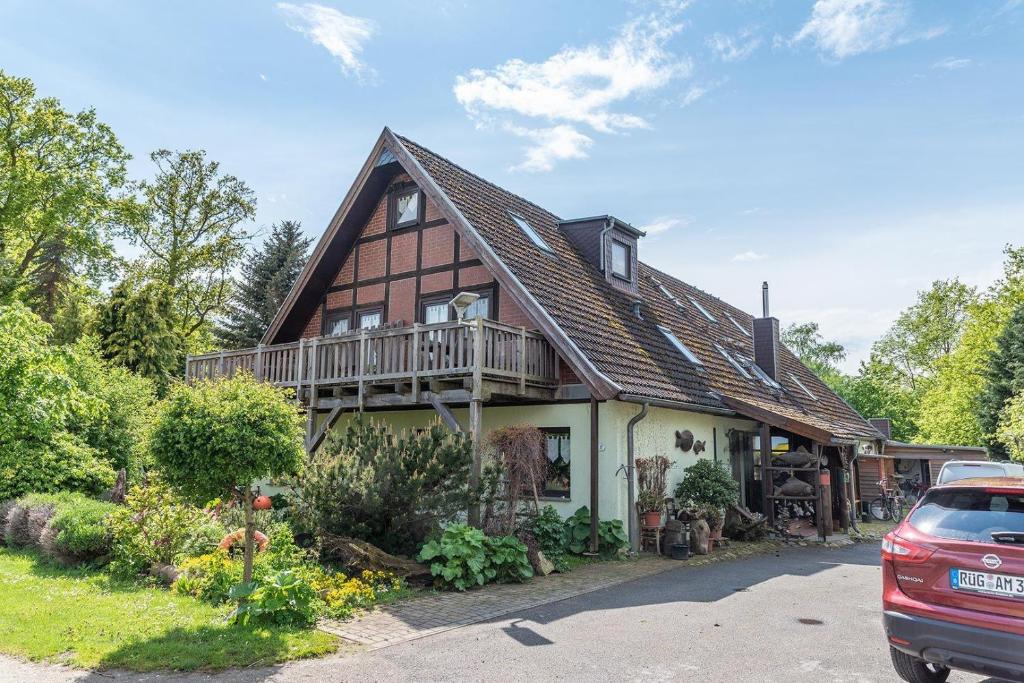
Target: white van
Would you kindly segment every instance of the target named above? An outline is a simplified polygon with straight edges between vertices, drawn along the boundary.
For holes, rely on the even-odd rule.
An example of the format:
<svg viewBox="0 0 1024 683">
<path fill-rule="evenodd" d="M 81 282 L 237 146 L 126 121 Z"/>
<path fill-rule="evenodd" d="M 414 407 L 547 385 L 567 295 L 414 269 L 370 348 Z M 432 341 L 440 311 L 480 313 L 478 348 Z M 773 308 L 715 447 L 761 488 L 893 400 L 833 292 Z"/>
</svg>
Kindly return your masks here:
<svg viewBox="0 0 1024 683">
<path fill-rule="evenodd" d="M 984 477 L 1024 477 L 1024 465 L 1018 463 L 989 461 L 971 461 L 955 460 L 944 463 L 937 478 L 936 485 L 944 484 L 965 479 Z"/>
</svg>

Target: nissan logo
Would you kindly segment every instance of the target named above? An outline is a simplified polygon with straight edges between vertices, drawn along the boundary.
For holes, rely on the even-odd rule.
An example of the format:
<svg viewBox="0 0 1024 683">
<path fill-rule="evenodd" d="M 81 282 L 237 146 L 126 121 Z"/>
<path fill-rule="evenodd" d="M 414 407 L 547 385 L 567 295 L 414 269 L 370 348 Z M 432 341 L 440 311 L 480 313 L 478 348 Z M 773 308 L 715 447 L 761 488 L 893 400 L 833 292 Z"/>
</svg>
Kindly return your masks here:
<svg viewBox="0 0 1024 683">
<path fill-rule="evenodd" d="M 997 555 L 993 554 L 988 554 L 981 558 L 982 563 L 989 569 L 996 569 L 1000 567 L 1002 563 L 1002 561 Z"/>
</svg>

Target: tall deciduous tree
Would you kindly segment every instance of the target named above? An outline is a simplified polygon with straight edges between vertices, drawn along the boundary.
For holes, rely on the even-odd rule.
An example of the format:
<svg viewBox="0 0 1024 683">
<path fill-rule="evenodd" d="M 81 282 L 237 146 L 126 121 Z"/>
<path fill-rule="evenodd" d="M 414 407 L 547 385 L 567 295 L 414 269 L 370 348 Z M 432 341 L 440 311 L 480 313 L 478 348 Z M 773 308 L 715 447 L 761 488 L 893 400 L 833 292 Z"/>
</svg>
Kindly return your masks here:
<svg viewBox="0 0 1024 683">
<path fill-rule="evenodd" d="M 99 121 L 94 109 L 70 114 L 55 98 L 37 98 L 35 87 L 29 79 L 11 77 L 0 70 L 0 302 L 16 295 L 28 302 L 44 319 L 52 320 L 72 281 L 81 277 L 94 282 L 110 273 L 115 261 L 108 228 L 115 216 L 132 206 L 131 199 L 115 194 L 126 182 L 125 162 L 130 158 L 109 127 Z"/>
<path fill-rule="evenodd" d="M 1004 410 L 1012 397 L 1024 393 L 1024 304 L 1020 304 L 1016 309 L 998 337 L 995 350 L 989 359 L 985 375 L 985 386 L 979 398 L 977 406 L 977 416 L 991 453 L 997 458 L 1007 458 L 1009 454 L 1003 442 L 996 436 Z"/>
<path fill-rule="evenodd" d="M 1019 462 L 1024 462 L 1024 392 L 1014 396 L 1006 402 L 1001 413 L 996 436 L 1011 458 Z"/>
<path fill-rule="evenodd" d="M 960 339 L 963 330 L 968 308 L 977 298 L 976 290 L 955 279 L 935 281 L 929 289 L 918 293 L 917 301 L 901 313 L 889 331 L 874 345 L 873 352 L 881 362 L 891 365 L 898 374 L 901 384 L 910 391 L 921 389 L 922 382 L 934 376 L 937 361 L 952 351 Z"/>
<path fill-rule="evenodd" d="M 784 329 L 781 336 L 782 342 L 799 357 L 801 361 L 820 377 L 826 381 L 840 374 L 839 363 L 846 358 L 846 351 L 840 343 L 833 341 L 826 341 L 820 333 L 819 325 L 813 322 L 798 324 L 793 324 Z"/>
<path fill-rule="evenodd" d="M 261 247 L 253 252 L 242 265 L 241 277 L 228 308 L 228 312 L 216 331 L 217 337 L 225 344 L 234 348 L 255 347 L 266 331 L 306 262 L 311 239 L 303 236 L 300 222 L 286 220 L 274 226 L 270 235 Z"/>
<path fill-rule="evenodd" d="M 204 151 L 171 152 L 167 150 L 158 150 L 150 155 L 158 170 L 153 180 L 137 182 L 133 185 L 142 206 L 141 214 L 123 223 L 124 234 L 144 251 L 139 268 L 143 276 L 163 285 L 171 294 L 178 331 L 186 340 L 205 328 L 227 303 L 231 293 L 231 272 L 241 261 L 250 237 L 244 224 L 255 216 L 256 204 L 254 194 L 245 183 L 232 175 L 222 174 L 218 162 L 207 161 Z"/>
</svg>

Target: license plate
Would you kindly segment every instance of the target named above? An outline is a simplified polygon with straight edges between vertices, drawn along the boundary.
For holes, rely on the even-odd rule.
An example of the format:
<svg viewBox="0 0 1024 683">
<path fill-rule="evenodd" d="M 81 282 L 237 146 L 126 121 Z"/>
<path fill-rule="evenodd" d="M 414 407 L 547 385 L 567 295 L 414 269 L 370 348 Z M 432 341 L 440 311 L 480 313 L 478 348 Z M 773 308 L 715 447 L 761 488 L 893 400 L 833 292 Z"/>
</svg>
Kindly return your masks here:
<svg viewBox="0 0 1024 683">
<path fill-rule="evenodd" d="M 950 585 L 952 589 L 1015 598 L 1024 598 L 1024 577 L 952 568 L 950 572 Z"/>
</svg>

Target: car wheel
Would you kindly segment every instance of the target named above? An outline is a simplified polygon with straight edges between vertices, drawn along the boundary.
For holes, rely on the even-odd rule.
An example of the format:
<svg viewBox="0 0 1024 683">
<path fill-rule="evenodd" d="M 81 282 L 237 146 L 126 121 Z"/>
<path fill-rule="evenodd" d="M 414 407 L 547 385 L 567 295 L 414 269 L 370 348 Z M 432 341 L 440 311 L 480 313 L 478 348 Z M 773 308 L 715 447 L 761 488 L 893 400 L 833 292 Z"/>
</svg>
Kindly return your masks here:
<svg viewBox="0 0 1024 683">
<path fill-rule="evenodd" d="M 891 660 L 896 671 L 902 679 L 911 683 L 943 683 L 948 679 L 950 672 L 948 668 L 937 664 L 933 664 L 911 656 L 895 648 L 890 646 Z"/>
</svg>

